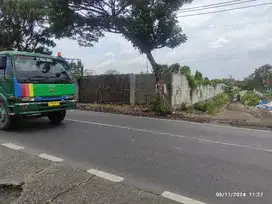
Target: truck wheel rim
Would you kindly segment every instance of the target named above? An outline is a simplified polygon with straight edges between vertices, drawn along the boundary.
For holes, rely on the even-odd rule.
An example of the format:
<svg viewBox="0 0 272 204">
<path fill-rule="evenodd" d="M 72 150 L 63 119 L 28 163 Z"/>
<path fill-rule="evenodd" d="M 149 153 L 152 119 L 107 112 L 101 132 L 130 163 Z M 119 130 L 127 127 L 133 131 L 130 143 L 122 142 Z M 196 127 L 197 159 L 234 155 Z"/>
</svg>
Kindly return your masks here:
<svg viewBox="0 0 272 204">
<path fill-rule="evenodd" d="M 5 122 L 6 118 L 6 112 L 4 108 L 0 107 L 0 122 L 3 123 Z"/>
</svg>

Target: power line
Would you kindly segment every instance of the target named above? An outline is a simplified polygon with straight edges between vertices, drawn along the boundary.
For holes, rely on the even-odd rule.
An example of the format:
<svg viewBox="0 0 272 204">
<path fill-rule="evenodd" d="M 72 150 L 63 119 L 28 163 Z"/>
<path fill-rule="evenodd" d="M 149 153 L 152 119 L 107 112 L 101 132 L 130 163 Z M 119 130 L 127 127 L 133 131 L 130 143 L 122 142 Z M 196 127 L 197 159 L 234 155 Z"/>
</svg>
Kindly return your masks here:
<svg viewBox="0 0 272 204">
<path fill-rule="evenodd" d="M 183 15 L 177 17 L 188 17 L 202 15 L 216 13 L 230 11 L 243 9 L 257 7 L 261 6 L 270 5 L 272 4 L 272 2 L 268 2 L 270 3 L 266 3 L 251 5 L 242 7 L 238 7 L 234 8 L 221 10 L 208 12 L 198 13 L 195 14 Z"/>
<path fill-rule="evenodd" d="M 255 21 L 247 22 L 234 24 L 222 25 L 217 25 L 205 27 L 195 28 L 186 27 L 182 27 L 185 31 L 185 29 L 188 30 L 206 30 L 210 29 L 225 28 L 240 26 L 247 25 L 251 25 L 263 23 L 271 23 L 272 21 L 272 19 L 270 19 L 266 20 Z"/>
<path fill-rule="evenodd" d="M 240 4 L 248 3 L 250 2 L 254 2 L 257 0 L 244 0 L 246 1 L 241 1 L 227 4 L 221 5 L 212 6 L 205 8 L 190 9 L 186 10 L 188 9 L 184 10 L 179 10 L 178 13 L 184 13 L 196 11 L 200 11 L 204 10 L 217 8 L 229 6 Z"/>
<path fill-rule="evenodd" d="M 203 8 L 207 7 L 220 5 L 230 3 L 239 2 L 244 0 L 230 0 L 232 1 L 228 1 L 212 4 L 208 4 L 201 6 L 191 7 L 182 9 L 179 11 L 186 10 L 195 9 L 199 8 Z"/>
</svg>

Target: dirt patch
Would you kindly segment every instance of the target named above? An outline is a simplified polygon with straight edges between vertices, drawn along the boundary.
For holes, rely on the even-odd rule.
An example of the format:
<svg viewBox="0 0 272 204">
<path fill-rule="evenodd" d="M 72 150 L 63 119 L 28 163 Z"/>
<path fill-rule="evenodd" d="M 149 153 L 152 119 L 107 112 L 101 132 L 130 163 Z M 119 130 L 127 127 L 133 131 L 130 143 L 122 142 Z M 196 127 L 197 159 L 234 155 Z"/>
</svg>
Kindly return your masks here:
<svg viewBox="0 0 272 204">
<path fill-rule="evenodd" d="M 20 196 L 23 190 L 22 185 L 24 184 L 18 184 L 20 185 L 14 184 L 1 184 L 0 182 L 0 204 L 8 204 L 18 199 Z"/>
<path fill-rule="evenodd" d="M 225 121 L 230 122 L 237 121 L 246 122 L 244 121 L 253 122 L 262 122 L 260 119 L 250 113 L 250 112 L 245 106 L 240 103 L 232 103 L 228 105 L 225 110 L 221 112 L 212 118 L 215 121 Z"/>
<path fill-rule="evenodd" d="M 257 129 L 272 129 L 272 115 L 270 112 L 257 109 L 253 107 L 246 107 L 243 105 L 239 103 L 231 103 L 226 109 L 217 115 L 212 118 L 213 123 L 219 123 L 228 124 L 234 126 L 250 128 Z"/>
</svg>

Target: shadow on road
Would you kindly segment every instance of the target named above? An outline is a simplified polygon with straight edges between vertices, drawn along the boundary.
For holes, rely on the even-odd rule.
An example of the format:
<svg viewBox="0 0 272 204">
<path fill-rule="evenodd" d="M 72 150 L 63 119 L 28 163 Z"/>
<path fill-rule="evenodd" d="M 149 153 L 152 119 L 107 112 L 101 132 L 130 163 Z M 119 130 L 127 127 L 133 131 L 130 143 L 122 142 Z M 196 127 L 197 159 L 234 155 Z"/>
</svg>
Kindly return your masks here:
<svg viewBox="0 0 272 204">
<path fill-rule="evenodd" d="M 35 119 L 22 119 L 17 123 L 15 127 L 8 132 L 21 132 L 19 133 L 25 132 L 25 133 L 29 132 L 33 132 L 37 131 L 37 132 L 45 130 L 51 130 L 60 128 L 65 126 L 66 125 L 62 123 L 58 125 L 56 125 L 51 123 L 47 120 L 42 118 L 39 118 Z"/>
</svg>

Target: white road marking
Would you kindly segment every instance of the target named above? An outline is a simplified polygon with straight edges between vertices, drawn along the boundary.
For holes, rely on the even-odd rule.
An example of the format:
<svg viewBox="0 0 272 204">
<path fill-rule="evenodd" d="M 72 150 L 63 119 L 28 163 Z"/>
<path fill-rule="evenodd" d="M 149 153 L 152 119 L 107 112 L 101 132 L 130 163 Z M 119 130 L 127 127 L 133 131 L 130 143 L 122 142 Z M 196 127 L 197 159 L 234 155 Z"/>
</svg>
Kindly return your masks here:
<svg viewBox="0 0 272 204">
<path fill-rule="evenodd" d="M 55 162 L 62 162 L 65 160 L 61 158 L 60 158 L 50 155 L 44 153 L 37 156 L 39 156 L 40 157 L 44 159 L 45 159 Z"/>
<path fill-rule="evenodd" d="M 111 174 L 101 171 L 93 169 L 89 169 L 88 171 L 87 169 L 87 172 L 96 176 L 103 178 L 107 180 L 109 180 L 113 182 L 121 182 L 125 179 L 122 177 L 121 177 Z"/>
<path fill-rule="evenodd" d="M 225 145 L 229 146 L 245 148 L 253 150 L 263 151 L 272 153 L 272 149 L 268 149 L 260 147 L 255 147 L 244 145 L 239 144 L 222 142 L 218 141 L 211 140 L 199 138 L 196 137 L 186 136 L 175 134 L 170 133 L 160 132 L 149 130 L 142 129 L 129 127 L 123 126 L 115 125 L 100 123 L 89 121 L 76 120 L 72 119 L 66 119 L 70 121 L 82 123 L 95 125 L 107 127 L 124 129 L 134 131 L 150 133 L 160 135 L 164 135 L 172 137 L 184 138 L 185 139 L 194 140 L 200 142 L 205 142 L 215 144 Z"/>
<path fill-rule="evenodd" d="M 178 150 L 182 150 L 183 148 L 175 146 L 172 147 Z"/>
<path fill-rule="evenodd" d="M 116 116 L 116 115 L 124 117 L 134 117 L 144 119 L 153 120 L 166 121 L 178 123 L 184 123 L 195 124 L 199 125 L 216 127 L 223 128 L 235 129 L 240 130 L 249 131 L 260 132 L 271 133 L 272 131 L 268 130 L 253 129 L 240 127 L 236 127 L 228 125 L 224 125 L 205 123 L 196 122 L 183 120 L 177 120 L 162 118 L 158 118 L 139 116 L 127 115 L 123 114 L 119 114 L 103 112 L 96 112 L 80 110 L 76 110 L 75 112 L 86 112 L 91 113 L 96 116 Z M 96 114 L 93 114 L 94 113 Z"/>
<path fill-rule="evenodd" d="M 170 191 L 166 191 L 162 193 L 162 196 L 166 198 L 180 203 L 187 204 L 206 204 L 204 203 L 196 200 L 190 199 L 192 198 L 185 197 L 181 195 L 169 192 Z"/>
<path fill-rule="evenodd" d="M 24 147 L 10 143 L 5 143 L 1 145 L 11 149 L 16 150 L 20 150 L 24 149 Z"/>
</svg>

